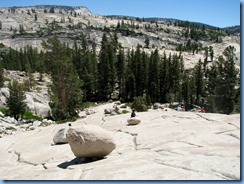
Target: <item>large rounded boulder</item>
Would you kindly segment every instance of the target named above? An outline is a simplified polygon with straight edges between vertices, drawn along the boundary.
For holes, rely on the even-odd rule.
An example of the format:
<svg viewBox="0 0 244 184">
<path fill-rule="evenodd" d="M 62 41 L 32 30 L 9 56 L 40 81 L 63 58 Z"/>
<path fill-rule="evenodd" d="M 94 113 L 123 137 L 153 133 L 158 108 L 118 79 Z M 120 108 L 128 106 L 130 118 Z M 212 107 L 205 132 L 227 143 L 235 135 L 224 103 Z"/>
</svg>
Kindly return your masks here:
<svg viewBox="0 0 244 184">
<path fill-rule="evenodd" d="M 66 134 L 66 137 L 71 149 L 76 157 L 82 158 L 87 157 L 99 157 L 101 158 L 111 153 L 116 147 L 115 141 L 108 131 L 100 127 L 92 125 L 84 125 L 84 126 L 77 128 L 69 128 Z"/>
</svg>

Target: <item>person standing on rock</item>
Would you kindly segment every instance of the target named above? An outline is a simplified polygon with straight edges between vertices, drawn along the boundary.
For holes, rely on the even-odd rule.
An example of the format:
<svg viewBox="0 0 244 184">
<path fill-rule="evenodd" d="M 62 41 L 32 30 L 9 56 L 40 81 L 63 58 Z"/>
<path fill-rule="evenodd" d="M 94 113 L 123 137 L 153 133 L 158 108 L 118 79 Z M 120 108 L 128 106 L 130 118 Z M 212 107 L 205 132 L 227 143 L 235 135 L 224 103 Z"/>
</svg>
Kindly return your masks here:
<svg viewBox="0 0 244 184">
<path fill-rule="evenodd" d="M 136 110 L 132 110 L 131 117 L 131 118 L 136 116 L 135 111 Z"/>
</svg>

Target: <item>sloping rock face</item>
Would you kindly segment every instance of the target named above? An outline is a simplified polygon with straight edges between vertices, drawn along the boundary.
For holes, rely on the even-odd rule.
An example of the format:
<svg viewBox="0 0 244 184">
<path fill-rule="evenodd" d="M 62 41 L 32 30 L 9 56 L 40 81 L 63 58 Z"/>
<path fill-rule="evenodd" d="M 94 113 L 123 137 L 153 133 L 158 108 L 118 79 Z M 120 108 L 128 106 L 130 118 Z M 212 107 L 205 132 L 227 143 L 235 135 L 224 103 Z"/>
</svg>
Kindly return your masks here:
<svg viewBox="0 0 244 184">
<path fill-rule="evenodd" d="M 240 180 L 240 114 L 230 115 L 213 114 L 209 113 L 180 112 L 170 109 L 166 111 L 159 109 L 136 114 L 142 121 L 139 125 L 133 126 L 127 126 L 127 120 L 131 113 L 112 116 L 106 116 L 103 109 L 113 107 L 113 102 L 102 106 L 94 107 L 96 113 L 72 123 L 72 129 L 79 129 L 83 124 L 99 126 L 109 131 L 116 144 L 116 149 L 103 159 L 90 161 L 75 158 L 69 144 L 53 145 L 53 138 L 57 131 L 68 126 L 68 123 L 64 124 L 51 125 L 47 127 L 37 127 L 34 131 L 21 132 L 0 138 L 0 179 L 3 180 L 106 180 Z"/>
<path fill-rule="evenodd" d="M 116 147 L 116 146 L 115 142 L 113 138 L 109 133 L 109 132 L 102 128 L 97 126 L 86 125 L 79 128 L 69 128 L 66 134 L 66 137 L 69 144 L 75 156 L 80 158 L 87 157 L 102 157 L 106 156 L 112 152 Z"/>
</svg>

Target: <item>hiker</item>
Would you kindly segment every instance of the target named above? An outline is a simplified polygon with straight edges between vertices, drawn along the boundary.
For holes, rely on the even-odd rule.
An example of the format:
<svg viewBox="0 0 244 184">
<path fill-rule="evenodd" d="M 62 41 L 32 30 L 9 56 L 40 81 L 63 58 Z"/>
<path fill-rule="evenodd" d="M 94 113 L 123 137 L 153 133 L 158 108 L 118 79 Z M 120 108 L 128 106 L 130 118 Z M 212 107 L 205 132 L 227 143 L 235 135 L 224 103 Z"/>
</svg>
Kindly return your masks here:
<svg viewBox="0 0 244 184">
<path fill-rule="evenodd" d="M 206 112 L 204 107 L 201 108 L 201 113 L 205 113 Z"/>
<path fill-rule="evenodd" d="M 136 110 L 132 110 L 131 117 L 131 118 L 136 116 L 135 111 Z"/>
<path fill-rule="evenodd" d="M 180 104 L 177 109 L 179 113 L 181 110 L 182 110 Z"/>
<path fill-rule="evenodd" d="M 186 110 L 184 106 L 182 106 L 181 109 L 182 112 L 185 112 Z"/>
</svg>

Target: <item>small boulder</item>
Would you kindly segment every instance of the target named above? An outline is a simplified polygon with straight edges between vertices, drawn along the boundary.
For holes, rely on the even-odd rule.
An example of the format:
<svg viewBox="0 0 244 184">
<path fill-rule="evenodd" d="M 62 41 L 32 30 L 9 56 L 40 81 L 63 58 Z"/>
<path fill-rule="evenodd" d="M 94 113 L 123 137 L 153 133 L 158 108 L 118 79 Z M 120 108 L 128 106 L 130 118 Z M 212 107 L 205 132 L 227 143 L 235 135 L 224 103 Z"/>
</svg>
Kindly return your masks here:
<svg viewBox="0 0 244 184">
<path fill-rule="evenodd" d="M 42 122 L 40 121 L 34 121 L 33 124 L 34 127 L 36 127 L 40 126 Z"/>
<path fill-rule="evenodd" d="M 129 126 L 130 125 L 137 125 L 141 123 L 141 120 L 139 118 L 133 117 L 127 120 Z"/>
<path fill-rule="evenodd" d="M 35 130 L 35 127 L 33 126 L 29 126 L 28 130 Z"/>
<path fill-rule="evenodd" d="M 41 125 L 42 126 L 46 127 L 47 126 L 54 124 L 55 124 L 55 122 L 51 120 L 45 119 L 43 119 Z"/>
<path fill-rule="evenodd" d="M 86 109 L 86 115 L 89 115 L 97 113 L 92 109 Z"/>
<path fill-rule="evenodd" d="M 67 138 L 66 140 L 66 135 L 68 128 L 64 128 L 60 129 L 54 136 L 53 139 L 54 144 L 61 144 L 68 143 Z"/>
<path fill-rule="evenodd" d="M 106 108 L 104 111 L 105 114 L 111 114 L 114 110 L 111 108 Z"/>
<path fill-rule="evenodd" d="M 115 141 L 108 131 L 100 127 L 92 125 L 85 125 L 79 128 L 69 128 L 66 134 L 66 137 L 69 144 L 75 156 L 81 158 L 88 157 L 93 158 L 91 157 L 96 157 L 101 158 L 111 153 L 116 147 Z"/>
<path fill-rule="evenodd" d="M 153 110 L 154 108 L 155 110 L 160 108 L 161 106 L 161 104 L 157 103 L 156 102 L 153 106 Z"/>
</svg>

